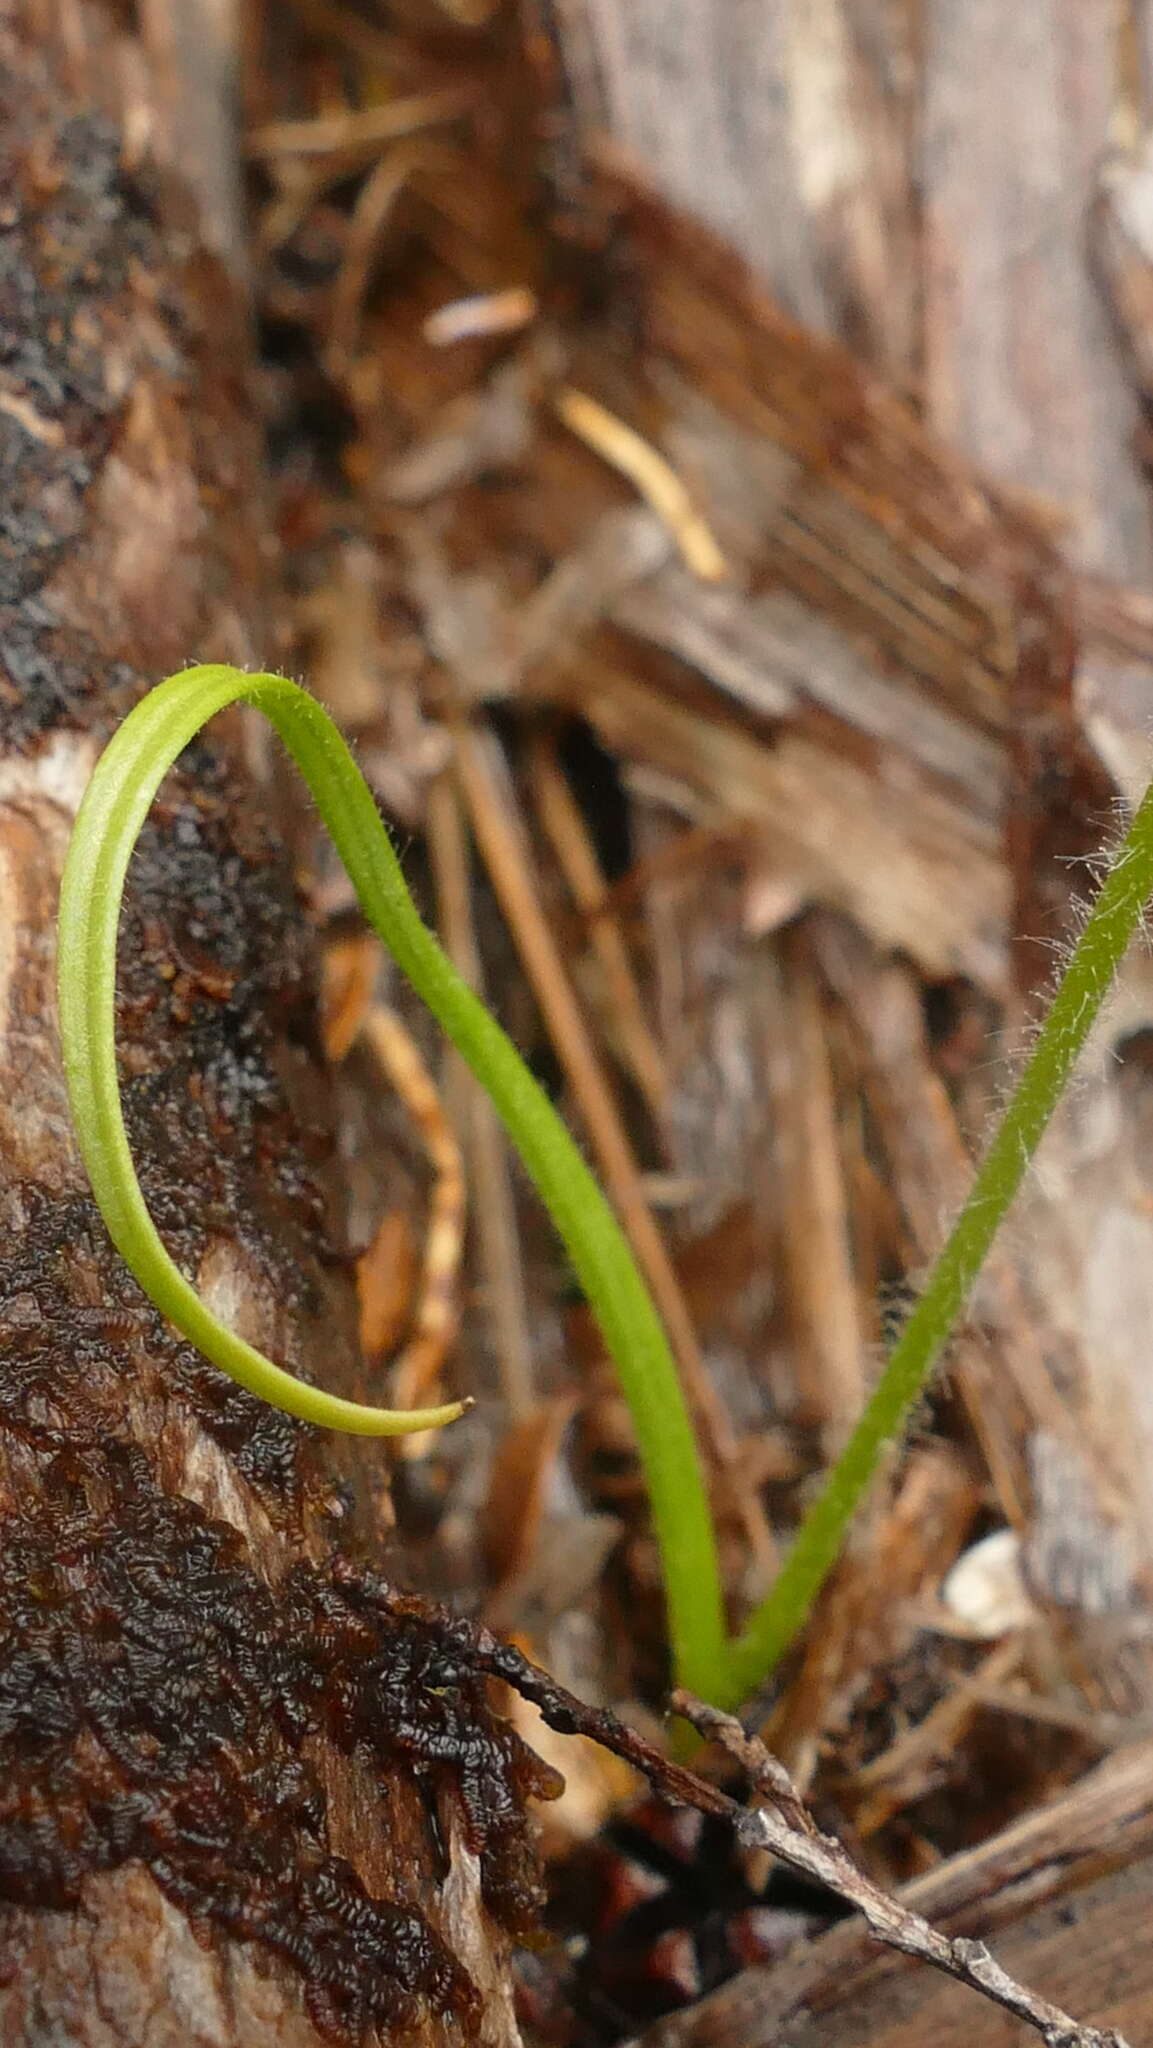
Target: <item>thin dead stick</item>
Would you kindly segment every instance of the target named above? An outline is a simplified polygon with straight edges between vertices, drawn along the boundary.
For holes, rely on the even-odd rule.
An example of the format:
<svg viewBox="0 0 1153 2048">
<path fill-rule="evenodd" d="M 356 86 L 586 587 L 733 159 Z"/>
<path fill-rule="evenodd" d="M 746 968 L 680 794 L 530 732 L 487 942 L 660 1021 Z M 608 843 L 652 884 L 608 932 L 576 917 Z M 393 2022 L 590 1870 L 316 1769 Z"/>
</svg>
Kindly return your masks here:
<svg viewBox="0 0 1153 2048">
<path fill-rule="evenodd" d="M 477 104 L 477 93 L 455 86 L 420 95 L 398 97 L 365 109 L 340 111 L 301 120 L 270 123 L 252 132 L 247 141 L 248 154 L 255 157 L 322 157 L 348 150 L 376 150 L 390 143 L 436 125 L 454 122 Z"/>
<path fill-rule="evenodd" d="M 642 1189 L 640 1174 L 535 887 L 520 834 L 492 757 L 475 729 L 459 718 L 452 720 L 455 767 L 476 838 L 590 1136 L 597 1163 L 665 1324 L 683 1375 L 685 1388 L 707 1438 L 715 1465 L 724 1473 L 761 1569 L 775 1565 L 775 1547 L 758 1501 L 738 1480 L 738 1449 L 731 1424 L 706 1371 L 678 1279 Z"/>
<path fill-rule="evenodd" d="M 397 1014 L 372 999 L 381 954 L 378 941 L 367 935 L 334 946 L 329 953 L 329 1000 L 324 1025 L 325 1051 L 335 1065 L 344 1060 L 358 1038 L 364 1038 L 420 1133 L 434 1177 L 429 1203 L 419 1294 L 411 1322 L 411 1334 L 393 1365 L 397 1397 L 406 1407 L 419 1405 L 422 1392 L 435 1383 L 458 1331 L 460 1318 L 460 1272 L 467 1200 L 466 1182 L 460 1148 L 422 1054 Z M 428 1448 L 429 1434 L 423 1432 L 406 1439 L 402 1455 L 418 1457 Z M 380 1230 L 387 1230 L 392 1218 L 386 1216 Z"/>
<path fill-rule="evenodd" d="M 366 932 L 347 939 L 337 939 L 326 947 L 324 959 L 324 981 L 321 1003 L 321 1024 L 325 1056 L 332 1065 L 338 1066 L 346 1059 L 356 1041 L 373 998 L 381 956 L 379 944 L 372 934 Z"/>
<path fill-rule="evenodd" d="M 628 478 L 669 529 L 688 568 L 702 580 L 714 583 L 724 581 L 729 574 L 728 564 L 707 522 L 693 503 L 686 485 L 666 459 L 636 430 L 586 392 L 564 385 L 554 398 L 556 412 L 567 427 L 613 467 Z"/>
<path fill-rule="evenodd" d="M 866 1350 L 850 1243 L 849 1205 L 845 1187 L 826 1022 L 811 961 L 802 936 L 784 933 L 778 949 L 777 972 L 767 991 L 777 1014 L 769 1019 L 769 1079 L 778 1133 L 778 1165 L 790 1227 L 784 1234 L 785 1280 L 797 1337 L 795 1371 L 800 1406 L 806 1420 L 818 1421 L 823 1445 L 830 1458 L 840 1450 L 867 1397 Z"/>
<path fill-rule="evenodd" d="M 1128 2048 L 1117 2031 L 1084 2026 L 1010 1977 L 980 1940 L 946 1936 L 859 1872 L 840 1843 L 818 1832 L 785 1767 L 734 1718 L 708 1706 L 682 1690 L 673 1695 L 673 1707 L 703 1735 L 721 1745 L 743 1767 L 763 1803 L 733 1817 L 738 1837 L 748 1846 L 766 1850 L 845 1899 L 863 1914 L 871 1934 L 880 1942 L 927 1963 L 962 1982 L 1036 2029 L 1048 2048 Z"/>
<path fill-rule="evenodd" d="M 279 252 L 298 230 L 306 215 L 323 194 L 328 181 L 323 161 L 288 158 L 272 164 L 270 171 L 273 192 L 257 219 L 255 230 L 256 247 L 263 253 Z"/>
<path fill-rule="evenodd" d="M 404 1407 L 421 1405 L 425 1392 L 435 1384 L 458 1331 L 460 1318 L 460 1269 L 466 1210 L 466 1186 L 460 1150 L 423 1057 L 397 1015 L 381 1004 L 373 1004 L 363 1020 L 362 1033 L 419 1131 L 435 1177 L 430 1197 L 419 1295 L 410 1336 L 393 1367 L 395 1399 Z M 418 1456 L 427 1445 L 424 1432 L 405 1440 L 401 1455 Z"/>
<path fill-rule="evenodd" d="M 363 303 L 373 268 L 398 201 L 420 159 L 419 146 L 398 146 L 383 156 L 363 184 L 350 219 L 347 244 L 341 266 L 333 286 L 325 360 L 329 373 L 338 379 L 346 374 L 354 357 L 359 336 Z"/>
<path fill-rule="evenodd" d="M 533 1350 L 507 1143 L 491 1102 L 454 1051 L 450 1053 L 446 1073 L 446 1098 L 462 1103 L 474 1219 L 496 1360 L 505 1402 L 513 1420 L 525 1417 L 536 1404 Z M 459 799 L 448 776 L 439 776 L 429 785 L 426 822 L 442 940 L 453 963 L 478 994 L 483 994 L 483 967 L 473 921 L 468 847 Z"/>
<path fill-rule="evenodd" d="M 605 883 L 585 820 L 561 769 L 552 739 L 537 735 L 530 749 L 531 786 L 540 822 L 555 853 L 575 903 L 587 921 L 591 940 L 613 1008 L 621 1049 L 659 1134 L 665 1131 L 670 1088 L 666 1066 L 645 1014 L 635 974 L 616 916 L 605 908 Z"/>
</svg>

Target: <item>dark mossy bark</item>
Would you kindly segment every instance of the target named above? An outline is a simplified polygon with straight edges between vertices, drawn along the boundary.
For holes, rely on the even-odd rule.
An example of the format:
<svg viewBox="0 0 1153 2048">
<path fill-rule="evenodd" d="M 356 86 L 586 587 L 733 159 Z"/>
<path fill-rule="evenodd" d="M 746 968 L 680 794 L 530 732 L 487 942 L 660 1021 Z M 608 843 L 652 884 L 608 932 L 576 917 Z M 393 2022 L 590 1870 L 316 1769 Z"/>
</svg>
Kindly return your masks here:
<svg viewBox="0 0 1153 2048">
<path fill-rule="evenodd" d="M 98 16 L 64 6 L 9 9 L 0 26 L 0 463 L 0 1383 L 0 2036 L 11 2047 L 154 2048 L 410 2036 L 424 2042 L 513 2038 L 503 1960 L 509 1935 L 532 1913 L 536 1883 L 523 1795 L 543 1780 L 434 1615 L 386 1590 L 372 1505 L 384 1452 L 332 1443 L 244 1395 L 179 1341 L 144 1300 L 112 1250 L 89 1195 L 70 1132 L 55 1028 L 54 902 L 71 819 L 98 749 L 125 708 L 162 674 L 192 659 L 275 660 L 254 414 L 244 334 L 223 270 L 171 223 L 169 196 L 126 136 L 142 133 L 141 66 Z M 121 944 L 120 1049 L 129 1122 L 149 1201 L 174 1254 L 238 1326 L 302 1374 L 357 1391 L 353 1277 L 331 1204 L 332 1123 L 315 1027 L 313 954 L 263 733 L 238 718 L 190 750 L 163 792 L 134 864 Z M 115 77 L 135 82 L 123 130 L 104 96 Z"/>
</svg>

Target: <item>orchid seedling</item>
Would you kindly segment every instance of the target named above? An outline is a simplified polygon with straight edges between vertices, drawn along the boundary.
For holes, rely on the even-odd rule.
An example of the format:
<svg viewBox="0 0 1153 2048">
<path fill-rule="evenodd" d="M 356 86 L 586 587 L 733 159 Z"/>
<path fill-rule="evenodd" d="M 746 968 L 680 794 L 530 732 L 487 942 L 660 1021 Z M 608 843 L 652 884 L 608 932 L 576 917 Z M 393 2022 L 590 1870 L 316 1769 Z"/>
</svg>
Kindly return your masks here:
<svg viewBox="0 0 1153 2048">
<path fill-rule="evenodd" d="M 248 1390 L 312 1424 L 385 1437 L 447 1424 L 466 1404 L 399 1412 L 344 1400 L 294 1377 L 220 1323 L 171 1260 L 151 1220 L 136 1176 L 121 1107 L 114 1031 L 116 948 L 121 901 L 130 857 L 159 785 L 181 752 L 216 713 L 239 701 L 267 716 L 304 777 L 354 886 L 364 915 L 489 1095 L 567 1250 L 614 1362 L 633 1421 L 663 1567 L 673 1665 L 678 1684 L 722 1709 L 732 1708 L 759 1688 L 802 1628 L 887 1443 L 898 1436 L 961 1314 L 995 1234 L 1025 1174 L 1153 888 L 1153 792 L 1146 795 L 1093 906 L 973 1188 L 864 1412 L 805 1519 L 772 1590 L 737 1637 L 726 1635 L 715 1535 L 698 1451 L 668 1340 L 620 1226 L 569 1132 L 503 1030 L 459 975 L 416 910 L 375 801 L 335 723 L 308 693 L 283 677 L 204 665 L 170 676 L 131 711 L 99 760 L 77 817 L 61 887 L 58 959 L 60 1023 L 67 1086 L 81 1154 L 107 1230 L 147 1295 L 181 1332 Z"/>
</svg>

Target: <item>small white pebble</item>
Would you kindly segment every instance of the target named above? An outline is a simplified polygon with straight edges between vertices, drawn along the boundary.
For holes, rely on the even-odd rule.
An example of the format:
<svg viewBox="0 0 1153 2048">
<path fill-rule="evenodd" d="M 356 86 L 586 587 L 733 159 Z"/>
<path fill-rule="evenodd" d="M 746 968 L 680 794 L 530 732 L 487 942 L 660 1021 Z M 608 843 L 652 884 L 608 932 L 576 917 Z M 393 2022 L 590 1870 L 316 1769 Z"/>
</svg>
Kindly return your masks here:
<svg viewBox="0 0 1153 2048">
<path fill-rule="evenodd" d="M 444 347 L 469 338 L 480 338 L 514 332 L 530 323 L 536 316 L 538 308 L 534 293 L 526 287 L 518 286 L 455 300 L 436 309 L 427 316 L 422 327 L 423 337 L 435 347 Z"/>
<path fill-rule="evenodd" d="M 941 1592 L 942 1603 L 958 1621 L 982 1639 L 992 1639 L 1037 1620 L 1037 1610 L 1023 1578 L 1020 1538 L 1015 1530 L 1006 1526 L 987 1535 L 963 1553 L 944 1580 Z"/>
</svg>

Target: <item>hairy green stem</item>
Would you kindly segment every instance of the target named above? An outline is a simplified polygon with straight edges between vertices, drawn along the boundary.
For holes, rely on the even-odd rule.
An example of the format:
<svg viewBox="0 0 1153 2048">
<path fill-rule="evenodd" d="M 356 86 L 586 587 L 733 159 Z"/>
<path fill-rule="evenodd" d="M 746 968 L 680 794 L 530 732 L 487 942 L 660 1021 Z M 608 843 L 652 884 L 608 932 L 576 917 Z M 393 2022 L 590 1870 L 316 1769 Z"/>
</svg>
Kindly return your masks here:
<svg viewBox="0 0 1153 2048">
<path fill-rule="evenodd" d="M 218 1322 L 169 1258 L 152 1223 L 135 1173 L 121 1109 L 114 1038 L 116 942 L 121 900 L 129 858 L 158 786 L 178 755 L 215 713 L 241 699 L 266 715 L 296 762 L 349 873 L 366 917 L 489 1094 L 558 1229 L 614 1359 L 633 1419 L 664 1567 L 671 1645 L 680 1684 L 711 1698 L 723 1663 L 723 1616 L 714 1535 L 695 1441 L 667 1340 L 617 1220 L 572 1139 L 504 1032 L 459 976 L 417 913 L 371 793 L 332 720 L 305 692 L 284 678 L 207 665 L 170 677 L 137 705 L 101 756 L 77 819 L 62 885 L 59 932 L 59 1001 L 65 1069 L 79 1145 L 99 1207 L 114 1242 L 150 1298 L 205 1354 L 250 1390 L 310 1421 L 372 1436 L 429 1427 L 458 1415 L 460 1408 L 393 1412 L 344 1401 L 295 1379 Z"/>
<path fill-rule="evenodd" d="M 884 1445 L 896 1437 L 954 1329 L 998 1229 L 1016 1195 L 1153 890 L 1153 789 L 1146 793 L 1088 917 L 1029 1058 L 961 1212 L 867 1406 L 802 1526 L 770 1594 L 726 1653 L 724 1680 L 708 1697 L 722 1707 L 735 1707 L 764 1681 L 806 1621 L 823 1582 L 840 1554 L 849 1522 L 877 1468 Z"/>
</svg>

